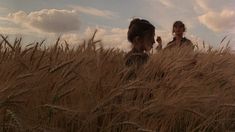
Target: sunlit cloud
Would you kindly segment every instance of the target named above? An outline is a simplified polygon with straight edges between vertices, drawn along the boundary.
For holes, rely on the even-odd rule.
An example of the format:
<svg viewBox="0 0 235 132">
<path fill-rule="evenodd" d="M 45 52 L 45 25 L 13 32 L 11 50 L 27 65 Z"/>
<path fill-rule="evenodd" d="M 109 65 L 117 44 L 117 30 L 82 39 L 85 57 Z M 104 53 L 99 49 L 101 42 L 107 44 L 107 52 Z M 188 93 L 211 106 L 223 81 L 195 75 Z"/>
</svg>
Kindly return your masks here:
<svg viewBox="0 0 235 132">
<path fill-rule="evenodd" d="M 82 13 L 94 16 L 102 17 L 107 18 L 111 18 L 117 15 L 117 14 L 111 11 L 107 10 L 102 10 L 91 7 L 88 7 L 76 5 L 77 6 L 71 6 L 73 9 L 78 11 Z"/>
<path fill-rule="evenodd" d="M 30 34 L 30 31 L 26 29 L 13 27 L 0 27 L 0 34 L 7 35 L 11 35 L 20 34 L 22 32 L 25 34 Z"/>
<path fill-rule="evenodd" d="M 105 48 L 117 48 L 126 51 L 130 49 L 131 45 L 127 40 L 127 29 L 115 28 L 111 28 L 111 29 L 99 27 L 98 26 L 96 27 L 87 27 L 85 31 L 82 33 L 72 33 L 64 34 L 62 37 L 62 39 L 67 41 L 68 43 L 73 44 L 80 44 L 84 42 L 84 40 L 89 40 L 94 33 L 96 29 L 97 31 L 97 32 L 95 36 L 95 41 L 100 40 L 101 40 L 101 42 L 100 44 Z"/>
<path fill-rule="evenodd" d="M 202 8 L 200 9 L 202 9 L 202 11 L 206 12 L 204 11 L 209 11 L 210 9 L 208 5 L 208 1 L 206 0 L 196 0 L 197 6 L 200 7 L 196 9 Z"/>
<path fill-rule="evenodd" d="M 0 11 L 3 11 L 7 9 L 8 8 L 1 7 L 0 5 Z"/>
<path fill-rule="evenodd" d="M 30 28 L 29 29 L 41 32 L 52 33 L 62 33 L 78 30 L 80 25 L 80 21 L 79 16 L 77 11 L 73 10 L 67 10 L 47 9 L 43 9 L 43 10 L 31 12 L 27 14 L 27 13 L 23 11 L 19 11 L 14 13 L 9 13 L 7 17 L 4 19 L 8 19 L 10 21 L 20 25 L 26 28 Z"/>
<path fill-rule="evenodd" d="M 0 5 L 0 12 L 5 12 L 9 11 L 9 9 L 4 7 L 1 7 Z"/>
<path fill-rule="evenodd" d="M 215 12 L 211 11 L 205 14 L 198 17 L 198 18 L 201 23 L 205 25 L 210 29 L 216 32 L 221 32 L 229 30 L 234 30 L 235 28 L 235 11 L 229 10 L 224 10 L 221 12 Z"/>
<path fill-rule="evenodd" d="M 169 0 L 159 0 L 159 2 L 163 5 L 167 7 L 174 7 L 174 4 Z"/>
</svg>

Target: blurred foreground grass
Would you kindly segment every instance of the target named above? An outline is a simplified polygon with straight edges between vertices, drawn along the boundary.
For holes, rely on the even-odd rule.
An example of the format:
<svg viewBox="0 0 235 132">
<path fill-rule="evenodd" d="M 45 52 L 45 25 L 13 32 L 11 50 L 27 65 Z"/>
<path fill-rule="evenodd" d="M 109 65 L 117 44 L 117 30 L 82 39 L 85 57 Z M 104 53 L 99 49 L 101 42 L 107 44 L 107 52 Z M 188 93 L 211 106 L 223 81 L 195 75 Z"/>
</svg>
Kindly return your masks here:
<svg viewBox="0 0 235 132">
<path fill-rule="evenodd" d="M 26 46 L 26 48 L 22 48 L 21 39 L 17 39 L 11 44 L 5 36 L 1 36 L 0 47 L 0 131 L 6 132 L 19 131 L 58 132 L 68 131 L 71 132 L 95 132 L 138 131 L 142 132 L 159 131 L 169 132 L 198 131 L 235 131 L 235 57 L 228 50 L 218 51 L 210 50 L 206 52 L 190 52 L 184 49 L 175 49 L 171 51 L 164 51 L 150 55 L 150 61 L 138 70 L 131 68 L 126 68 L 123 60 L 125 53 L 118 50 L 110 49 L 96 48 L 93 38 L 76 48 L 70 48 L 67 43 L 60 42 L 59 39 L 53 47 L 47 48 L 43 47 L 43 42 Z M 136 78 L 128 79 L 129 74 L 135 74 Z"/>
</svg>

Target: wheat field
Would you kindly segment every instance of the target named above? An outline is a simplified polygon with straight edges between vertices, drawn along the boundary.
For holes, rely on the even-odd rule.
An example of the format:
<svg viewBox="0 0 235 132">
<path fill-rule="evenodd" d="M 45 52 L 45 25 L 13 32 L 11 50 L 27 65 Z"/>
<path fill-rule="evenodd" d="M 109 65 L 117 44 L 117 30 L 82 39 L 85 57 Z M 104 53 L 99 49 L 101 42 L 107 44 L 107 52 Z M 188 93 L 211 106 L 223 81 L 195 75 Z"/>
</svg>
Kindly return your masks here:
<svg viewBox="0 0 235 132">
<path fill-rule="evenodd" d="M 21 37 L 10 43 L 5 35 L 1 35 L 0 40 L 0 131 L 5 132 L 118 132 L 212 132 L 235 131 L 235 57 L 227 49 L 223 50 L 209 50 L 206 52 L 190 52 L 184 49 L 177 49 L 151 54 L 149 62 L 138 69 L 133 67 L 127 68 L 124 64 L 124 52 L 114 49 L 105 49 L 101 47 L 97 48 L 98 41 L 94 41 L 93 37 L 77 47 L 71 48 L 66 42 L 58 39 L 54 46 L 46 47 L 44 41 L 22 47 Z"/>
</svg>

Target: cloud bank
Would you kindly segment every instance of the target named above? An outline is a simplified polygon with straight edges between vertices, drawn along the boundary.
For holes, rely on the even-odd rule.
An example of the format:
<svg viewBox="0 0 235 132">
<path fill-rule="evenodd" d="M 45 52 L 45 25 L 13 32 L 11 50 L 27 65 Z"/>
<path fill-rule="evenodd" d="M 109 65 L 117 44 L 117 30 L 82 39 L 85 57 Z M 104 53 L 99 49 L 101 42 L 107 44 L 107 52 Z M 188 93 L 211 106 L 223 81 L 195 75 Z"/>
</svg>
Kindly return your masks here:
<svg viewBox="0 0 235 132">
<path fill-rule="evenodd" d="M 198 17 L 199 21 L 210 29 L 216 32 L 219 32 L 233 30 L 235 29 L 235 11 L 229 10 L 224 10 L 221 12 L 215 12 L 211 11 Z"/>
<path fill-rule="evenodd" d="M 95 16 L 107 18 L 111 18 L 117 15 L 116 14 L 116 13 L 113 12 L 108 10 L 102 10 L 91 7 L 88 7 L 76 5 L 77 6 L 71 6 L 74 10 L 78 11 L 78 12 L 90 15 Z"/>
<path fill-rule="evenodd" d="M 62 37 L 62 39 L 67 41 L 68 43 L 73 44 L 79 44 L 83 43 L 84 40 L 87 40 L 91 38 L 97 28 L 97 32 L 95 36 L 95 40 L 101 40 L 101 43 L 104 48 L 117 48 L 122 50 L 127 51 L 131 48 L 131 44 L 128 42 L 127 37 L 127 29 L 115 28 L 111 28 L 95 27 L 87 27 L 83 34 L 76 33 L 72 33 L 64 34 Z"/>
<path fill-rule="evenodd" d="M 30 29 L 42 32 L 51 33 L 64 33 L 76 30 L 78 30 L 80 26 L 80 20 L 78 14 L 78 12 L 74 10 L 66 10 L 48 9 L 43 9 L 43 10 L 31 12 L 28 15 L 26 12 L 22 11 L 20 11 L 13 13 L 8 14 L 7 19 L 8 17 L 8 20 L 27 28 L 31 28 Z"/>
</svg>

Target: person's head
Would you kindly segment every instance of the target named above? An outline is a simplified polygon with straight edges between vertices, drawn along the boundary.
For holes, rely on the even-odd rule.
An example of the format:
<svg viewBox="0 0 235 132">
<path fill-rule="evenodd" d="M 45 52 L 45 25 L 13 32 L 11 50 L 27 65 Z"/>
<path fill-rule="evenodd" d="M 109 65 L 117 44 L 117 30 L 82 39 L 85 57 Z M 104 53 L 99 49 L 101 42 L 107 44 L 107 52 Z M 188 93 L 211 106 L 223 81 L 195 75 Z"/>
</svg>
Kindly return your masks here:
<svg viewBox="0 0 235 132">
<path fill-rule="evenodd" d="M 186 30 L 184 23 L 181 21 L 175 21 L 173 25 L 172 31 L 173 35 L 178 36 L 183 36 L 183 35 Z"/>
<path fill-rule="evenodd" d="M 155 42 L 154 38 L 155 34 L 155 27 L 148 21 L 144 19 L 135 18 L 130 22 L 129 29 L 127 35 L 128 41 L 132 43 L 134 49 L 141 51 L 147 51 L 151 50 L 152 47 Z"/>
</svg>

